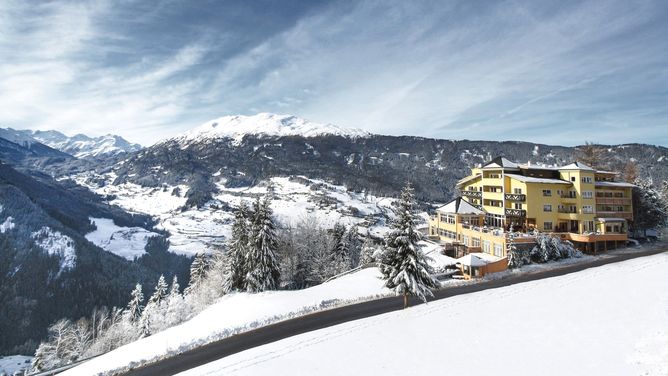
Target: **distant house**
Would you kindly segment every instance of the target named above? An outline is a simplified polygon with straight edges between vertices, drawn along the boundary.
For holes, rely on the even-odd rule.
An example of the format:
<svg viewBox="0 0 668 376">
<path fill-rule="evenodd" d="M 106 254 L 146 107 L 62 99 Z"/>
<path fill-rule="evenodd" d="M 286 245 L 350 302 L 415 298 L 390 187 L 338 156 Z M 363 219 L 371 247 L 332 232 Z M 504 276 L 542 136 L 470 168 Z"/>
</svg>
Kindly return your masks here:
<svg viewBox="0 0 668 376">
<path fill-rule="evenodd" d="M 579 249 L 590 252 L 614 248 L 627 242 L 628 221 L 632 220 L 632 184 L 616 180 L 617 172 L 597 171 L 584 164 L 576 162 L 562 167 L 523 165 L 499 157 L 484 165 L 471 170 L 471 175 L 456 183 L 462 195 L 436 210 L 429 223 L 429 235 L 450 244 L 456 258 L 472 252 L 481 252 L 500 257 L 506 257 L 509 231 L 515 232 L 514 243 L 532 243 L 535 239 L 527 233 L 533 230 L 556 234 L 565 240 L 569 240 Z"/>
</svg>

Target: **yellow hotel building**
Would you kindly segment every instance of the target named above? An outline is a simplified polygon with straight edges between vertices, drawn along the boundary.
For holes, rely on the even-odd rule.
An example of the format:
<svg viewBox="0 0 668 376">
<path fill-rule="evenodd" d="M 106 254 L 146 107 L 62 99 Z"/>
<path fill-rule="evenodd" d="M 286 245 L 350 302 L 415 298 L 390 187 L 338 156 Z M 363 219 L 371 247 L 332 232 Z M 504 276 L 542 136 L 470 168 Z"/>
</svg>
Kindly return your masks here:
<svg viewBox="0 0 668 376">
<path fill-rule="evenodd" d="M 632 184 L 616 180 L 617 173 L 597 170 L 578 162 L 561 167 L 550 167 L 516 163 L 500 156 L 485 165 L 471 169 L 471 175 L 459 181 L 456 186 L 461 192 L 461 196 L 436 210 L 429 223 L 429 235 L 433 238 L 452 244 L 457 247 L 459 254 L 482 252 L 505 258 L 509 232 L 512 228 L 515 243 L 532 243 L 535 239 L 529 234 L 535 230 L 547 233 L 552 233 L 572 242 L 579 250 L 594 252 L 625 244 L 627 240 L 628 221 L 632 220 Z"/>
</svg>

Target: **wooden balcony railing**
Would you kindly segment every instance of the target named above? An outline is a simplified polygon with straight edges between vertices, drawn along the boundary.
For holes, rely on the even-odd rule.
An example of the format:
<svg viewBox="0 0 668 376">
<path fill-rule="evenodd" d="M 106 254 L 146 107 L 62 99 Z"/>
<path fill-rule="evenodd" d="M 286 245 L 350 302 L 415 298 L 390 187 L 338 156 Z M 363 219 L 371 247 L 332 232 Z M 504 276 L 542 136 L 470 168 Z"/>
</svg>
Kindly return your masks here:
<svg viewBox="0 0 668 376">
<path fill-rule="evenodd" d="M 517 217 L 526 217 L 526 211 L 524 210 L 518 209 L 506 208 L 505 210 L 505 214 L 506 216 Z"/>
<path fill-rule="evenodd" d="M 466 191 L 462 191 L 462 194 L 467 197 L 474 198 L 482 198 L 482 192 L 478 191 L 472 191 L 464 190 Z"/>
<path fill-rule="evenodd" d="M 596 197 L 596 204 L 600 204 L 619 205 L 631 205 L 631 199 L 629 198 L 618 198 Z"/>
<path fill-rule="evenodd" d="M 511 201 L 515 201 L 522 202 L 526 201 L 526 195 L 524 194 L 505 194 L 504 196 L 505 200 Z"/>
</svg>

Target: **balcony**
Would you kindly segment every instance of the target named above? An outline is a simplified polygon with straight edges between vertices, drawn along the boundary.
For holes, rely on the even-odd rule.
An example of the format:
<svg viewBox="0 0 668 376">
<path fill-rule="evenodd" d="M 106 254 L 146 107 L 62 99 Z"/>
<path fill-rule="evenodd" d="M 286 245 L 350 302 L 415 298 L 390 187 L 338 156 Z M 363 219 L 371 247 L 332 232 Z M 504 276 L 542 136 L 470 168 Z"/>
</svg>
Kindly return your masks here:
<svg viewBox="0 0 668 376">
<path fill-rule="evenodd" d="M 596 197 L 596 204 L 620 205 L 626 206 L 632 204 L 630 198 L 620 198 Z"/>
<path fill-rule="evenodd" d="M 505 194 L 504 196 L 505 200 L 509 201 L 524 202 L 526 201 L 526 195 L 524 194 Z"/>
<path fill-rule="evenodd" d="M 471 198 L 482 198 L 482 192 L 480 191 L 474 191 L 464 190 L 466 191 L 462 191 L 462 195 Z"/>
<path fill-rule="evenodd" d="M 633 214 L 632 212 L 620 211 L 602 211 L 596 210 L 597 217 L 608 218 L 622 218 L 627 219 L 629 220 L 633 218 Z"/>
<path fill-rule="evenodd" d="M 506 208 L 505 211 L 505 216 L 514 217 L 526 217 L 526 212 L 525 210 L 517 209 Z"/>
</svg>

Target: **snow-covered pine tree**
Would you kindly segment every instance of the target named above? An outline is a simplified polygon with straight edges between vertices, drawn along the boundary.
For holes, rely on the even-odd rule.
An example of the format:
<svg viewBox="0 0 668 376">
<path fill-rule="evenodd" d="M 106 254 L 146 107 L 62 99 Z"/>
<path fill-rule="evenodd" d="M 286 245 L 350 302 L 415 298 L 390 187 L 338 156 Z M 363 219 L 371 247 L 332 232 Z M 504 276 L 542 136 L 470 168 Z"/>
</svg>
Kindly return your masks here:
<svg viewBox="0 0 668 376">
<path fill-rule="evenodd" d="M 205 277 L 209 267 L 209 263 L 206 257 L 203 253 L 197 253 L 191 265 L 190 270 L 190 281 L 185 293 L 188 293 L 197 288 L 201 283 Z"/>
<path fill-rule="evenodd" d="M 165 280 L 164 275 L 160 275 L 159 279 L 155 288 L 154 294 L 150 297 L 149 302 L 158 305 L 162 303 L 167 296 L 168 290 L 168 286 Z"/>
<path fill-rule="evenodd" d="M 262 203 L 258 199 L 254 205 L 254 215 L 248 253 L 245 261 L 247 272 L 245 278 L 246 290 L 250 292 L 258 292 L 275 289 L 279 287 L 280 275 L 280 267 L 276 255 L 278 246 L 269 198 L 267 195 Z"/>
<path fill-rule="evenodd" d="M 350 248 L 348 243 L 348 239 L 346 236 L 347 230 L 345 226 L 337 222 L 331 232 L 332 240 L 331 261 L 329 265 L 331 269 L 329 273 L 333 276 L 350 270 L 351 266 Z"/>
<path fill-rule="evenodd" d="M 349 256 L 351 264 L 351 268 L 354 268 L 358 266 L 360 262 L 361 248 L 361 243 L 357 225 L 352 225 L 348 230 L 345 235 L 346 242 L 349 250 Z"/>
<path fill-rule="evenodd" d="M 633 207 L 634 213 L 633 228 L 637 231 L 643 231 L 643 234 L 646 234 L 646 230 L 654 228 L 660 228 L 665 226 L 668 219 L 668 205 L 659 191 L 655 188 L 651 179 L 638 179 L 634 182 L 637 187 L 633 189 Z"/>
<path fill-rule="evenodd" d="M 250 228 L 248 207 L 242 200 L 235 213 L 235 217 L 232 229 L 232 234 L 228 249 L 226 264 L 226 272 L 224 284 L 224 291 L 228 292 L 234 290 L 243 290 L 245 283 L 244 279 L 246 274 L 245 260 L 249 247 L 249 236 Z"/>
<path fill-rule="evenodd" d="M 517 248 L 515 244 L 514 237 L 514 233 L 510 232 L 507 237 L 507 250 L 508 268 L 512 269 L 516 269 L 521 267 L 524 263 L 521 253 Z"/>
<path fill-rule="evenodd" d="M 180 323 L 189 315 L 188 306 L 186 305 L 182 295 L 180 292 L 180 287 L 176 276 L 174 276 L 169 293 L 165 301 L 167 306 L 164 319 L 164 329 L 171 327 Z"/>
<path fill-rule="evenodd" d="M 414 211 L 414 196 L 412 187 L 408 184 L 402 191 L 398 209 L 396 213 L 396 217 L 392 224 L 392 231 L 385 237 L 385 251 L 379 267 L 385 281 L 385 286 L 393 290 L 398 294 L 402 294 L 404 298 L 404 309 L 408 304 L 408 295 L 416 296 L 426 302 L 426 295 L 434 296 L 431 290 L 436 287 L 437 283 L 430 274 L 430 269 L 426 257 L 421 251 L 418 243 L 421 237 L 419 232 L 415 228 L 416 217 Z"/>
<path fill-rule="evenodd" d="M 377 250 L 377 248 L 370 236 L 371 235 L 367 235 L 361 247 L 360 265 L 367 265 L 375 262 L 374 255 Z"/>
<path fill-rule="evenodd" d="M 131 299 L 128 304 L 128 307 L 126 312 L 131 322 L 137 322 L 141 317 L 144 307 L 143 305 L 144 297 L 141 284 L 137 283 L 135 289 L 131 293 Z"/>
</svg>

